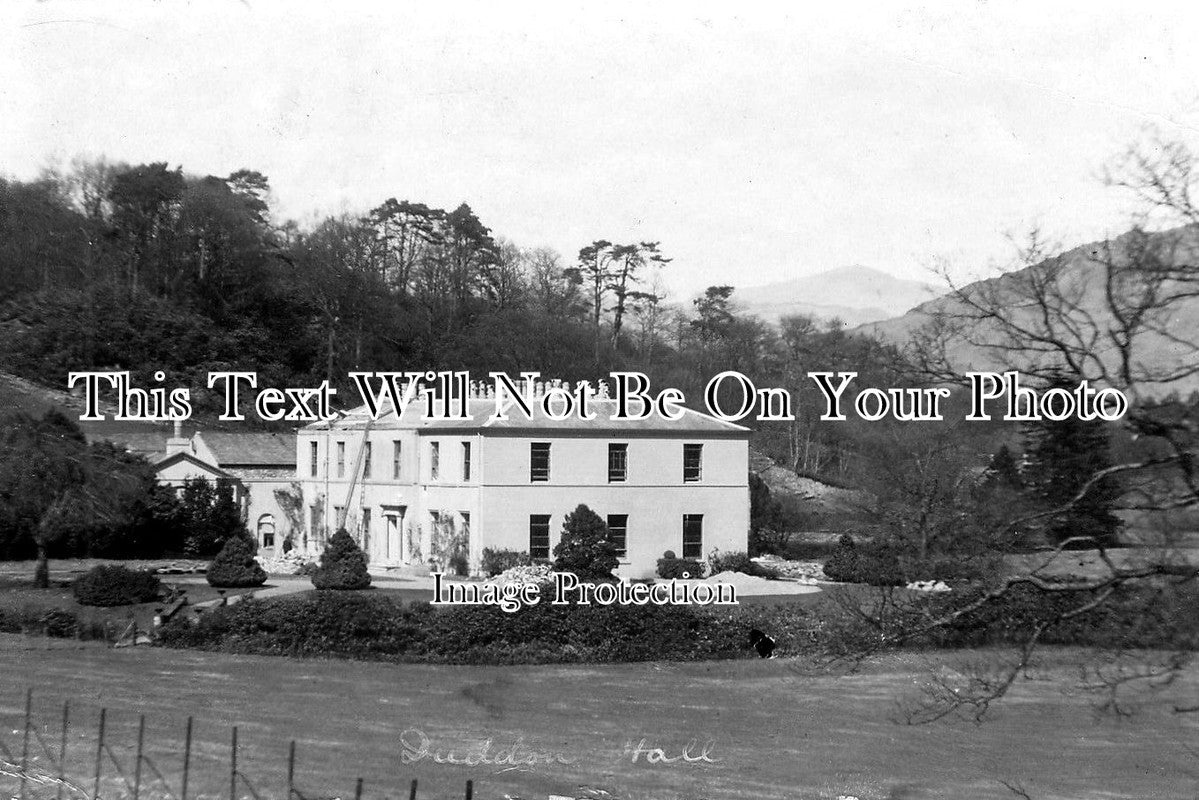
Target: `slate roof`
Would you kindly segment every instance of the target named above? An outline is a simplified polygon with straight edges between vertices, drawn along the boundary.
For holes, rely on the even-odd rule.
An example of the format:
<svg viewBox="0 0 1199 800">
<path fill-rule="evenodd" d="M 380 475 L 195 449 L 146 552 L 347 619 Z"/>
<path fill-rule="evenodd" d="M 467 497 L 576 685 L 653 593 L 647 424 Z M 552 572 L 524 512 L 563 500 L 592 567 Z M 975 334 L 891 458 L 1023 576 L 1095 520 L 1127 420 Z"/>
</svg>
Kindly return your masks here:
<svg viewBox="0 0 1199 800">
<path fill-rule="evenodd" d="M 295 434 L 289 433 L 247 432 L 222 432 L 212 431 L 196 434 L 212 453 L 222 468 L 243 467 L 289 467 L 294 469 L 296 462 Z"/>
<path fill-rule="evenodd" d="M 423 418 L 425 404 L 414 400 L 401 417 L 397 417 L 387 400 L 378 419 L 371 424 L 371 430 L 414 430 L 419 434 L 428 435 L 446 432 L 517 436 L 535 434 L 581 436 L 592 435 L 610 438 L 614 436 L 699 435 L 729 438 L 748 437 L 749 429 L 685 407 L 681 420 L 667 420 L 653 413 L 643 420 L 612 419 L 617 404 L 615 400 L 594 398 L 589 403 L 589 410 L 597 415 L 594 420 L 581 420 L 575 417 L 556 421 L 545 414 L 539 401 L 534 402 L 532 418 L 527 417 L 514 400 L 505 405 L 506 420 L 492 420 L 496 406 L 494 398 L 471 398 L 467 403 L 468 420 L 427 420 Z M 365 405 L 332 422 L 333 430 L 352 431 L 364 429 L 371 419 Z M 318 422 L 306 426 L 306 431 L 325 431 L 329 423 Z M 639 405 L 632 403 L 629 410 L 636 411 Z"/>
</svg>

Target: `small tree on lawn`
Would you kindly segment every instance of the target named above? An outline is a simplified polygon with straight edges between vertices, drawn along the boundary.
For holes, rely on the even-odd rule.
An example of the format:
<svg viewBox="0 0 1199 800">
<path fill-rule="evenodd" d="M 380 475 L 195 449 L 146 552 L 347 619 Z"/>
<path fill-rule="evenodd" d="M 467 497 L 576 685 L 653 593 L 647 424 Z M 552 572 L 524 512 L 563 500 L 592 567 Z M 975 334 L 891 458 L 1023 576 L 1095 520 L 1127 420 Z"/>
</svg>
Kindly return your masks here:
<svg viewBox="0 0 1199 800">
<path fill-rule="evenodd" d="M 584 504 L 580 504 L 575 510 L 566 516 L 561 539 L 552 552 L 555 556 L 554 569 L 560 571 L 573 573 L 583 579 L 600 579 L 611 578 L 611 573 L 618 565 L 617 548 L 611 540 L 608 527 L 602 518 Z"/>
<path fill-rule="evenodd" d="M 370 586 L 371 578 L 367 569 L 366 555 L 344 528 L 340 528 L 330 539 L 321 557 L 319 566 L 310 579 L 316 589 L 336 589 L 345 590 L 364 589 Z"/>
<path fill-rule="evenodd" d="M 267 576 L 265 571 L 255 558 L 258 543 L 247 533 L 243 532 L 229 538 L 208 567 L 206 577 L 209 584 L 215 587 L 228 588 L 256 587 L 265 583 Z"/>
</svg>

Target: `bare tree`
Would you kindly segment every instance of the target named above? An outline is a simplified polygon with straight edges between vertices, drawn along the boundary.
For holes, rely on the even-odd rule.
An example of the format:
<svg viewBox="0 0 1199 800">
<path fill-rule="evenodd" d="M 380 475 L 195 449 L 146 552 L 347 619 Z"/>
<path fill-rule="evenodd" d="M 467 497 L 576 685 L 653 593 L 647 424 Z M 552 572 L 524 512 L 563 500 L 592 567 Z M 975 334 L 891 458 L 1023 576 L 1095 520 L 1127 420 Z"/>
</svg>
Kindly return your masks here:
<svg viewBox="0 0 1199 800">
<path fill-rule="evenodd" d="M 1199 209 L 1191 202 L 1196 179 L 1194 154 L 1180 143 L 1158 143 L 1128 152 L 1106 175 L 1108 185 L 1133 192 L 1147 208 L 1126 234 L 1052 256 L 1039 231 L 1033 231 L 1020 253 L 1020 268 L 979 283 L 960 285 L 948 280 L 951 291 L 914 335 L 907 354 L 925 375 L 944 382 L 966 383 L 966 371 L 982 369 L 1016 370 L 1031 385 L 1043 387 L 1062 377 L 1120 390 L 1130 402 L 1122 423 L 1131 442 L 1113 463 L 1088 476 L 1077 493 L 1061 507 L 1037 509 L 1008 518 L 999 534 L 1019 527 L 1040 526 L 1077 506 L 1097 483 L 1116 477 L 1122 482 L 1121 511 L 1135 519 L 1150 520 L 1199 511 L 1199 403 L 1184 399 L 1199 386 L 1199 325 L 1195 324 L 1199 290 Z M 1196 583 L 1199 568 L 1180 556 L 1176 524 L 1155 524 L 1156 547 L 1121 553 L 1098 546 L 1091 570 L 1062 579 L 1061 551 L 1078 543 L 1070 539 L 998 577 L 963 603 L 919 606 L 881 603 L 854 611 L 876 631 L 865 650 L 916 641 L 972 619 L 988 607 L 1025 590 L 1046 596 L 1048 612 L 1029 625 L 1009 662 L 931 682 L 907 715 L 908 722 L 929 721 L 961 710 L 979 718 L 1029 666 L 1035 650 L 1049 630 L 1130 596 L 1148 598 Z M 1187 665 L 1192 655 L 1182 647 L 1153 666 L 1132 670 L 1091 670 L 1090 682 L 1112 692 L 1136 681 L 1161 682 Z"/>
</svg>

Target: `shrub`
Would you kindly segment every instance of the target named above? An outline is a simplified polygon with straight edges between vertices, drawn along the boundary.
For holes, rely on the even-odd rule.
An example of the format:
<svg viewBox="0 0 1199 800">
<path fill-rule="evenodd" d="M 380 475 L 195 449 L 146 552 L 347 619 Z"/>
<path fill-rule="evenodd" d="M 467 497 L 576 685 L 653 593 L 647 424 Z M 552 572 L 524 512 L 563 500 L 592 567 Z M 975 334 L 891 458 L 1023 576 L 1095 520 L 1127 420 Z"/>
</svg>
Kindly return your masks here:
<svg viewBox="0 0 1199 800">
<path fill-rule="evenodd" d="M 330 539 L 321 557 L 319 566 L 310 579 L 316 589 L 352 590 L 370 587 L 371 580 L 367 567 L 366 556 L 344 528 L 340 528 Z"/>
<path fill-rule="evenodd" d="M 573 573 L 583 580 L 597 580 L 610 579 L 613 571 L 619 564 L 615 545 L 609 540 L 609 531 L 605 522 L 586 505 L 580 504 L 575 510 L 566 516 L 561 539 L 552 552 L 555 557 L 554 566 L 557 571 Z"/>
<path fill-rule="evenodd" d="M 874 586 L 902 586 L 909 582 L 901 563 L 899 549 L 889 538 L 867 544 L 859 554 L 857 581 Z"/>
<path fill-rule="evenodd" d="M 481 569 L 485 576 L 492 577 L 500 574 L 514 567 L 531 565 L 532 561 L 527 552 L 508 549 L 500 549 L 484 548 L 482 552 Z"/>
<path fill-rule="evenodd" d="M 712 574 L 723 572 L 737 572 L 772 580 L 780 577 L 780 573 L 774 569 L 754 561 L 744 552 L 735 552 L 721 553 L 714 549 L 709 555 L 708 564 Z"/>
<path fill-rule="evenodd" d="M 836 546 L 823 567 L 824 574 L 831 580 L 841 582 L 855 582 L 859 580 L 860 568 L 860 557 L 853 537 L 847 533 L 843 533 L 839 538 Z"/>
<path fill-rule="evenodd" d="M 703 574 L 703 566 L 699 561 L 695 560 L 675 557 L 674 551 L 664 551 L 663 558 L 657 560 L 657 573 L 659 577 L 669 579 L 673 578 L 680 579 L 685 577 L 694 578 L 700 578 Z"/>
<path fill-rule="evenodd" d="M 509 614 L 493 606 L 456 606 L 437 609 L 424 602 L 406 606 L 385 597 L 336 593 L 315 593 L 245 601 L 212 610 L 193 625 L 176 617 L 160 629 L 159 643 L 171 646 L 217 649 L 231 652 L 297 656 L 333 656 L 377 660 L 441 663 L 526 663 L 613 662 L 757 657 L 746 645 L 746 635 L 752 627 L 771 632 L 784 652 L 794 653 L 810 645 L 816 627 L 806 611 L 794 607 L 705 609 L 668 605 L 556 606 L 545 602 Z"/>
<path fill-rule="evenodd" d="M 128 605 L 157 600 L 160 590 L 160 579 L 152 572 L 131 570 L 119 565 L 99 565 L 75 580 L 72 586 L 75 597 L 83 605 L 106 607 Z"/>
<path fill-rule="evenodd" d="M 251 536 L 244 533 L 231 536 L 207 568 L 206 577 L 209 584 L 215 587 L 228 588 L 255 587 L 266 583 L 267 573 L 255 559 L 257 544 Z"/>
</svg>

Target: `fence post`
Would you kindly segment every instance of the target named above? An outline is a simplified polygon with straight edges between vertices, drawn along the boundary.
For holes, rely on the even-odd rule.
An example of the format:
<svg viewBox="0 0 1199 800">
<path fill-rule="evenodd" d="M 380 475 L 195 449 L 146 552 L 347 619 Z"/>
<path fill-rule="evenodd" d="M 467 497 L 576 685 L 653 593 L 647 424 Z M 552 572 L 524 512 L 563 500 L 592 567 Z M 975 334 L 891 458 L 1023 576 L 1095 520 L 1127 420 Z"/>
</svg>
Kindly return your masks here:
<svg viewBox="0 0 1199 800">
<path fill-rule="evenodd" d="M 140 790 L 144 744 L 145 717 L 143 713 L 139 717 L 139 726 L 138 730 L 133 793 L 133 800 L 139 800 L 140 796 Z"/>
<path fill-rule="evenodd" d="M 472 800 L 473 794 L 473 781 L 468 779 L 466 783 L 466 789 L 465 800 Z"/>
<path fill-rule="evenodd" d="M 66 779 L 65 766 L 65 762 L 69 739 L 68 735 L 69 727 L 69 700 L 63 704 L 62 726 L 59 757 L 58 782 L 56 796 L 56 800 L 61 800 Z"/>
<path fill-rule="evenodd" d="M 291 740 L 289 746 L 287 770 L 287 790 L 288 788 L 287 800 L 291 800 L 294 796 L 294 775 L 295 755 L 296 745 L 295 740 Z"/>
<path fill-rule="evenodd" d="M 363 780 L 360 776 L 356 781 L 355 794 L 355 800 L 361 800 L 362 796 L 363 784 Z"/>
<path fill-rule="evenodd" d="M 410 790 L 409 800 L 417 800 L 418 781 L 414 778 L 411 783 Z"/>
<path fill-rule="evenodd" d="M 229 796 L 230 800 L 236 800 L 237 753 L 238 745 L 238 731 L 237 726 L 233 726 L 232 730 L 231 751 L 230 780 L 230 792 Z"/>
<path fill-rule="evenodd" d="M 26 787 L 31 727 L 32 703 L 32 687 L 27 690 L 25 709 L 21 765 L 19 797 L 24 800 Z"/>
<path fill-rule="evenodd" d="M 94 788 L 92 800 L 98 800 L 102 768 L 102 760 L 104 744 L 106 713 L 106 708 L 102 708 L 100 714 L 98 737 L 94 778 Z"/>
<path fill-rule="evenodd" d="M 190 761 L 190 754 L 192 745 L 193 723 L 193 717 L 189 716 L 187 720 L 183 761 L 183 771 L 181 789 L 181 796 L 180 800 L 187 800 L 187 795 L 189 779 Z"/>
</svg>

